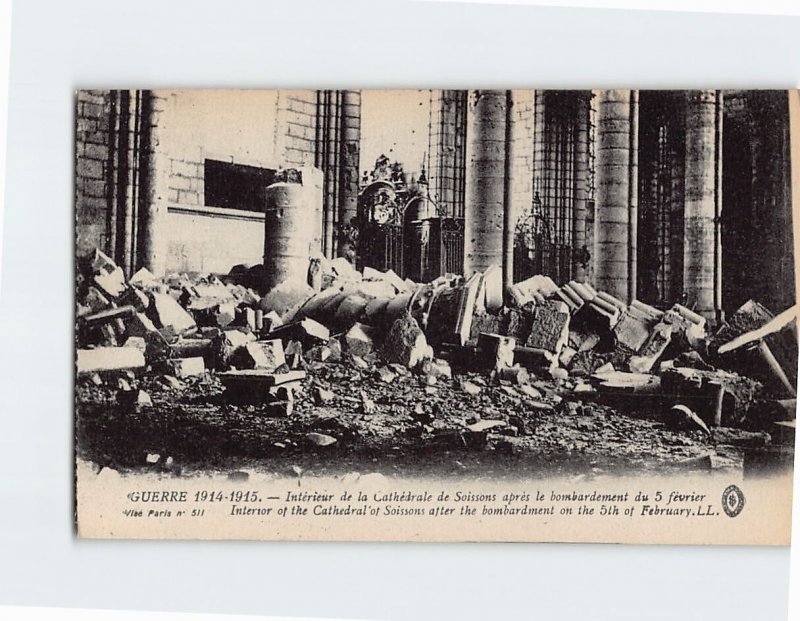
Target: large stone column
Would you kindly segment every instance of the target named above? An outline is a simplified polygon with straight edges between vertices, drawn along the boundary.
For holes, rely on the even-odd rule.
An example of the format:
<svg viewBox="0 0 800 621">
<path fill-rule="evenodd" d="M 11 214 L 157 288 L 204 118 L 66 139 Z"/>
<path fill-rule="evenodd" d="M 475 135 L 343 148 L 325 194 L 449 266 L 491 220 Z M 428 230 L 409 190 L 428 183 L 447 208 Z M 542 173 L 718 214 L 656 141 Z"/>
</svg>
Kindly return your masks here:
<svg viewBox="0 0 800 621">
<path fill-rule="evenodd" d="M 686 102 L 686 145 L 684 195 L 684 249 L 683 284 L 689 306 L 694 306 L 695 311 L 707 318 L 714 319 L 719 309 L 717 294 L 720 265 L 717 258 L 718 223 L 720 192 L 719 174 L 721 164 L 718 141 L 718 111 L 721 95 L 717 90 L 687 91 Z"/>
<path fill-rule="evenodd" d="M 357 209 L 359 185 L 361 108 L 361 91 L 345 90 L 341 92 L 341 149 L 339 161 L 339 206 L 339 234 L 338 238 L 339 250 L 339 255 L 348 258 L 352 263 L 356 263 L 356 248 L 352 242 L 353 238 L 354 223 L 357 216 Z"/>
<path fill-rule="evenodd" d="M 469 93 L 467 121 L 467 141 L 465 195 L 465 275 L 484 270 L 492 265 L 502 266 L 503 258 L 503 232 L 506 154 L 506 119 L 507 101 L 506 90 L 476 90 Z"/>
<path fill-rule="evenodd" d="M 597 92 L 596 198 L 594 260 L 594 274 L 596 287 L 624 300 L 631 301 L 635 296 L 635 269 L 630 262 L 636 257 L 635 235 L 636 207 L 637 127 L 638 117 L 637 92 L 628 90 L 607 90 Z"/>
<path fill-rule="evenodd" d="M 589 112 L 591 93 L 578 93 L 576 127 L 574 173 L 574 205 L 572 238 L 573 242 L 573 278 L 579 282 L 585 282 L 586 279 L 583 248 L 587 245 L 586 224 L 587 205 L 589 198 Z"/>
<path fill-rule="evenodd" d="M 166 98 L 153 91 L 141 91 L 141 191 L 139 201 L 139 233 L 137 237 L 138 254 L 137 267 L 145 267 L 157 276 L 164 276 L 166 264 L 167 244 L 166 232 L 167 198 L 169 175 L 169 162 L 165 152 Z"/>
</svg>

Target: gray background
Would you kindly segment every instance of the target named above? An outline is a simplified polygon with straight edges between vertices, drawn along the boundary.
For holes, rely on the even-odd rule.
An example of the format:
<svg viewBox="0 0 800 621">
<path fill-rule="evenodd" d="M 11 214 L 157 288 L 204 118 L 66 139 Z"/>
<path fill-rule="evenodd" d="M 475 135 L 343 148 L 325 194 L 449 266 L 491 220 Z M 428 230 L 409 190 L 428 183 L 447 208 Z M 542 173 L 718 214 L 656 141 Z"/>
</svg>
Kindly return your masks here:
<svg viewBox="0 0 800 621">
<path fill-rule="evenodd" d="M 9 101 L 7 178 L 0 311 L 0 603 L 392 619 L 440 618 L 721 619 L 777 619 L 786 617 L 789 549 L 584 545 L 420 545 L 152 542 L 79 542 L 71 531 L 72 335 L 72 191 L 73 89 L 89 87 L 485 87 L 788 87 L 800 84 L 799 18 L 660 13 L 396 2 L 248 2 L 136 0 L 125 2 L 28 2 L 14 4 Z"/>
</svg>

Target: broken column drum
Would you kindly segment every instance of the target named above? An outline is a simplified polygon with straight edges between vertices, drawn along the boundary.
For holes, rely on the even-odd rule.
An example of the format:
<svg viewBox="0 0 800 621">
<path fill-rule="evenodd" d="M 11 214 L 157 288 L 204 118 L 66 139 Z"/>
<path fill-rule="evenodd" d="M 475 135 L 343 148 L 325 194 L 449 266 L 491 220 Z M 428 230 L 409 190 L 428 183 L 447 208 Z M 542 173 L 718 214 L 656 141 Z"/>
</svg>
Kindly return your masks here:
<svg viewBox="0 0 800 621">
<path fill-rule="evenodd" d="M 470 91 L 468 115 L 465 196 L 465 275 L 483 271 L 492 265 L 503 265 L 503 237 L 506 148 L 506 114 L 507 100 L 506 91 L 498 90 Z"/>
<path fill-rule="evenodd" d="M 309 219 L 315 215 L 306 198 L 305 188 L 301 184 L 280 182 L 271 185 L 266 189 L 265 212 L 265 240 L 264 253 L 265 281 L 264 286 L 268 290 L 289 279 L 295 279 L 305 283 L 307 277 L 309 249 L 314 237 L 314 227 L 309 225 Z"/>
</svg>

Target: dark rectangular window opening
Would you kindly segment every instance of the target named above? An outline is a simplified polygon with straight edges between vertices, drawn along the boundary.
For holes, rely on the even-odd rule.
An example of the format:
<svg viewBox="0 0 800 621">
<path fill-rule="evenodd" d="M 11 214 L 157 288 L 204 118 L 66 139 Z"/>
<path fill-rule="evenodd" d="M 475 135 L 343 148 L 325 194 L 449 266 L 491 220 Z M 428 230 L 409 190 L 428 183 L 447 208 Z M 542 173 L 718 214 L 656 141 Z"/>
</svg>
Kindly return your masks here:
<svg viewBox="0 0 800 621">
<path fill-rule="evenodd" d="M 204 202 L 206 206 L 259 212 L 263 213 L 264 209 L 266 187 L 274 181 L 276 170 L 215 160 L 207 159 L 204 162 L 204 177 L 205 191 Z"/>
</svg>

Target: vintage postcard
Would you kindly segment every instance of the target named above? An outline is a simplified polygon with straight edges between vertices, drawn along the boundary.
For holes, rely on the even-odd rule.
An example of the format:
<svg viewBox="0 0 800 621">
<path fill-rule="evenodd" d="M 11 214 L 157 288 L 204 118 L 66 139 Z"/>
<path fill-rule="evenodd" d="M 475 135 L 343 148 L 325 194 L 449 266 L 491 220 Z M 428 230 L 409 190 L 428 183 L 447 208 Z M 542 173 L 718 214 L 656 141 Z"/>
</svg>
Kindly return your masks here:
<svg viewBox="0 0 800 621">
<path fill-rule="evenodd" d="M 89 538 L 599 542 L 780 545 L 790 543 L 798 348 L 793 212 L 800 198 L 800 100 L 793 90 L 516 90 L 81 90 L 75 94 L 75 502 L 77 534 Z"/>
</svg>

